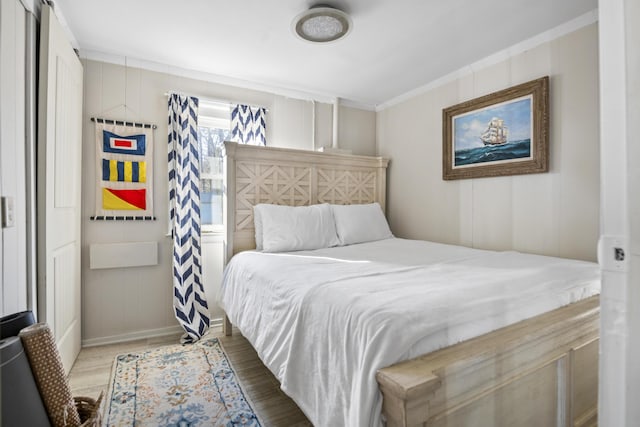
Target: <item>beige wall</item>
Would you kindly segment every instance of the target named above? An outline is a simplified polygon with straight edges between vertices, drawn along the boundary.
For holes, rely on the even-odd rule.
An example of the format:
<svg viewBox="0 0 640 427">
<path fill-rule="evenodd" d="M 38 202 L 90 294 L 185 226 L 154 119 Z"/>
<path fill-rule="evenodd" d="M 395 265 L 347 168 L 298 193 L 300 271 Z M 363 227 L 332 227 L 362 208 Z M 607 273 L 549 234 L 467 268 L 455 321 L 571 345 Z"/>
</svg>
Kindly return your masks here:
<svg viewBox="0 0 640 427">
<path fill-rule="evenodd" d="M 398 236 L 498 250 L 513 250 L 579 259 L 595 260 L 599 228 L 599 158 L 598 39 L 597 24 L 593 24 L 495 64 L 471 73 L 401 103 L 377 112 L 377 154 L 391 158 L 388 177 L 388 215 L 392 231 Z M 486 94 L 540 77 L 550 75 L 550 172 L 542 174 L 449 181 L 442 181 L 442 109 Z"/>
<path fill-rule="evenodd" d="M 166 333 L 178 327 L 172 312 L 171 255 L 170 239 L 166 237 L 167 229 L 167 165 L 166 161 L 167 109 L 166 91 L 177 91 L 206 98 L 229 100 L 267 107 L 267 145 L 312 150 L 314 134 L 316 147 L 331 145 L 332 125 L 332 105 L 315 103 L 315 115 L 313 102 L 218 84 L 162 73 L 89 60 L 83 60 L 85 68 L 83 174 L 83 238 L 82 267 L 83 291 L 83 340 L 86 345 Z M 94 116 L 130 120 L 156 124 L 154 162 L 154 203 L 157 222 L 93 222 L 88 219 L 94 214 L 95 188 L 95 153 L 94 128 L 89 119 Z M 96 270 L 89 269 L 89 245 L 94 243 L 159 242 L 159 265 L 148 267 L 120 268 Z M 375 112 L 340 107 L 340 148 L 352 149 L 355 154 L 373 154 L 375 150 Z M 203 240 L 203 257 L 205 261 L 205 287 L 214 319 L 223 314 L 214 302 L 222 267 L 221 237 L 207 236 Z M 314 116 L 316 121 L 315 131 L 312 122 Z"/>
<path fill-rule="evenodd" d="M 388 177 L 388 214 L 392 229 L 397 236 L 422 239 L 499 250 L 507 249 L 584 259 L 595 260 L 599 212 L 599 161 L 597 24 L 593 24 L 489 67 L 482 69 L 377 113 L 340 106 L 340 147 L 365 155 L 379 154 L 391 159 Z M 85 60 L 83 223 L 83 341 L 87 344 L 166 333 L 176 327 L 171 307 L 170 242 L 166 236 L 166 92 L 173 90 L 215 99 L 225 99 L 268 107 L 267 136 L 270 145 L 306 149 L 330 145 L 332 133 L 332 106 L 250 90 L 161 73 L 89 60 Z M 446 182 L 441 179 L 441 117 L 443 108 L 544 75 L 550 75 L 550 172 L 543 174 Z M 157 123 L 155 160 L 154 193 L 157 222 L 92 222 L 87 219 L 93 214 L 95 167 L 92 116 Z M 160 262 L 158 266 L 99 270 L 89 270 L 89 244 L 94 243 L 138 242 L 158 241 Z M 219 238 L 207 236 L 204 246 L 209 281 L 205 284 L 214 318 L 222 314 L 214 303 L 221 267 Z"/>
</svg>

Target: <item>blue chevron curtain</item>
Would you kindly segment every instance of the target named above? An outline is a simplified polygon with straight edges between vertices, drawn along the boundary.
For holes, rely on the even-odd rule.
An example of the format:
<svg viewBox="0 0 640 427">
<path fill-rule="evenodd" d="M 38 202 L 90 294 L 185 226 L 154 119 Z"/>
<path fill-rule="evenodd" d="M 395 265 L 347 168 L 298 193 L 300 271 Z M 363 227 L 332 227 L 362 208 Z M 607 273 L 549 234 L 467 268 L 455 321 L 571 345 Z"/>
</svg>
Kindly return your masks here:
<svg viewBox="0 0 640 427">
<path fill-rule="evenodd" d="M 169 184 L 169 215 L 173 239 L 173 266 L 174 314 L 185 332 L 181 340 L 183 343 L 195 342 L 208 330 L 210 319 L 202 281 L 199 178 L 199 146 L 197 136 L 198 99 L 178 94 L 170 94 L 168 104 L 168 162 Z"/>
<path fill-rule="evenodd" d="M 238 104 L 232 107 L 231 114 L 231 140 L 244 144 L 266 146 L 266 123 L 265 119 L 266 109 L 264 108 Z"/>
</svg>

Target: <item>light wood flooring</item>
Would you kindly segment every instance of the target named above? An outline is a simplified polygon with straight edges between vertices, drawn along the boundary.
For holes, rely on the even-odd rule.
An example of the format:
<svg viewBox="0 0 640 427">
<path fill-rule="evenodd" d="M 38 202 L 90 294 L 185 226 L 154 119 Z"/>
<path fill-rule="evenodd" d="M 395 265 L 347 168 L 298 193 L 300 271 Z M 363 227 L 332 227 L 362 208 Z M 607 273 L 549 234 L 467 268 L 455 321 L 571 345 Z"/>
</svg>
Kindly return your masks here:
<svg viewBox="0 0 640 427">
<path fill-rule="evenodd" d="M 243 388 L 251 401 L 254 409 L 266 427 L 299 427 L 312 425 L 292 400 L 280 390 L 278 381 L 262 363 L 248 341 L 235 329 L 232 337 L 224 337 L 221 328 L 213 328 L 208 334 L 219 338 Z M 74 396 L 86 396 L 96 398 L 101 391 L 107 392 L 113 362 L 116 355 L 131 352 L 140 352 L 167 345 L 179 343 L 179 335 L 140 340 L 102 346 L 83 348 L 69 374 L 69 381 Z"/>
</svg>

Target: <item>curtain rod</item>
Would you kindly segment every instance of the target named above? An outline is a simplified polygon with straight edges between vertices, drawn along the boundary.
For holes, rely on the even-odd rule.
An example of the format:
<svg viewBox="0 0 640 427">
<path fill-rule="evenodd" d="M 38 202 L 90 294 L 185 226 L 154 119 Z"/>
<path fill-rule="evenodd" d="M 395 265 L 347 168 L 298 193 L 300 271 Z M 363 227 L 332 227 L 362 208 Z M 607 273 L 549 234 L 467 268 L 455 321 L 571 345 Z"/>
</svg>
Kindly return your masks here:
<svg viewBox="0 0 640 427">
<path fill-rule="evenodd" d="M 165 92 L 164 96 L 168 97 L 173 94 L 177 94 L 189 96 L 197 98 L 202 101 L 208 103 L 220 104 L 222 105 L 229 106 L 233 104 L 237 104 L 240 102 L 236 102 L 224 99 L 218 99 L 205 97 L 188 93 L 181 92 L 177 91 L 168 91 L 170 92 Z M 259 108 L 264 108 L 265 112 L 269 112 L 268 108 L 261 106 L 255 106 Z"/>
</svg>

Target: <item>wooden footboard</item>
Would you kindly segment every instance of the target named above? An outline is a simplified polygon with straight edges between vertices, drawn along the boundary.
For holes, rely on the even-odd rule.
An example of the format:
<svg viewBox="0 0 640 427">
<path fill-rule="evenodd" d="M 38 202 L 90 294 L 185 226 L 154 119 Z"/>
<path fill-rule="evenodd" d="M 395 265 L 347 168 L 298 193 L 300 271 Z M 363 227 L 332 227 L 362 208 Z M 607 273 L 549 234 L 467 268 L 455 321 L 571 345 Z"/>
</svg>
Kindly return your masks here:
<svg viewBox="0 0 640 427">
<path fill-rule="evenodd" d="M 225 336 L 232 336 L 232 325 L 230 320 L 226 314 L 227 313 L 225 313 L 223 321 L 223 332 Z"/>
<path fill-rule="evenodd" d="M 404 426 L 586 426 L 597 425 L 599 300 L 597 296 L 456 345 L 380 370 L 376 375 L 383 397 L 383 414 L 389 427 Z"/>
</svg>

